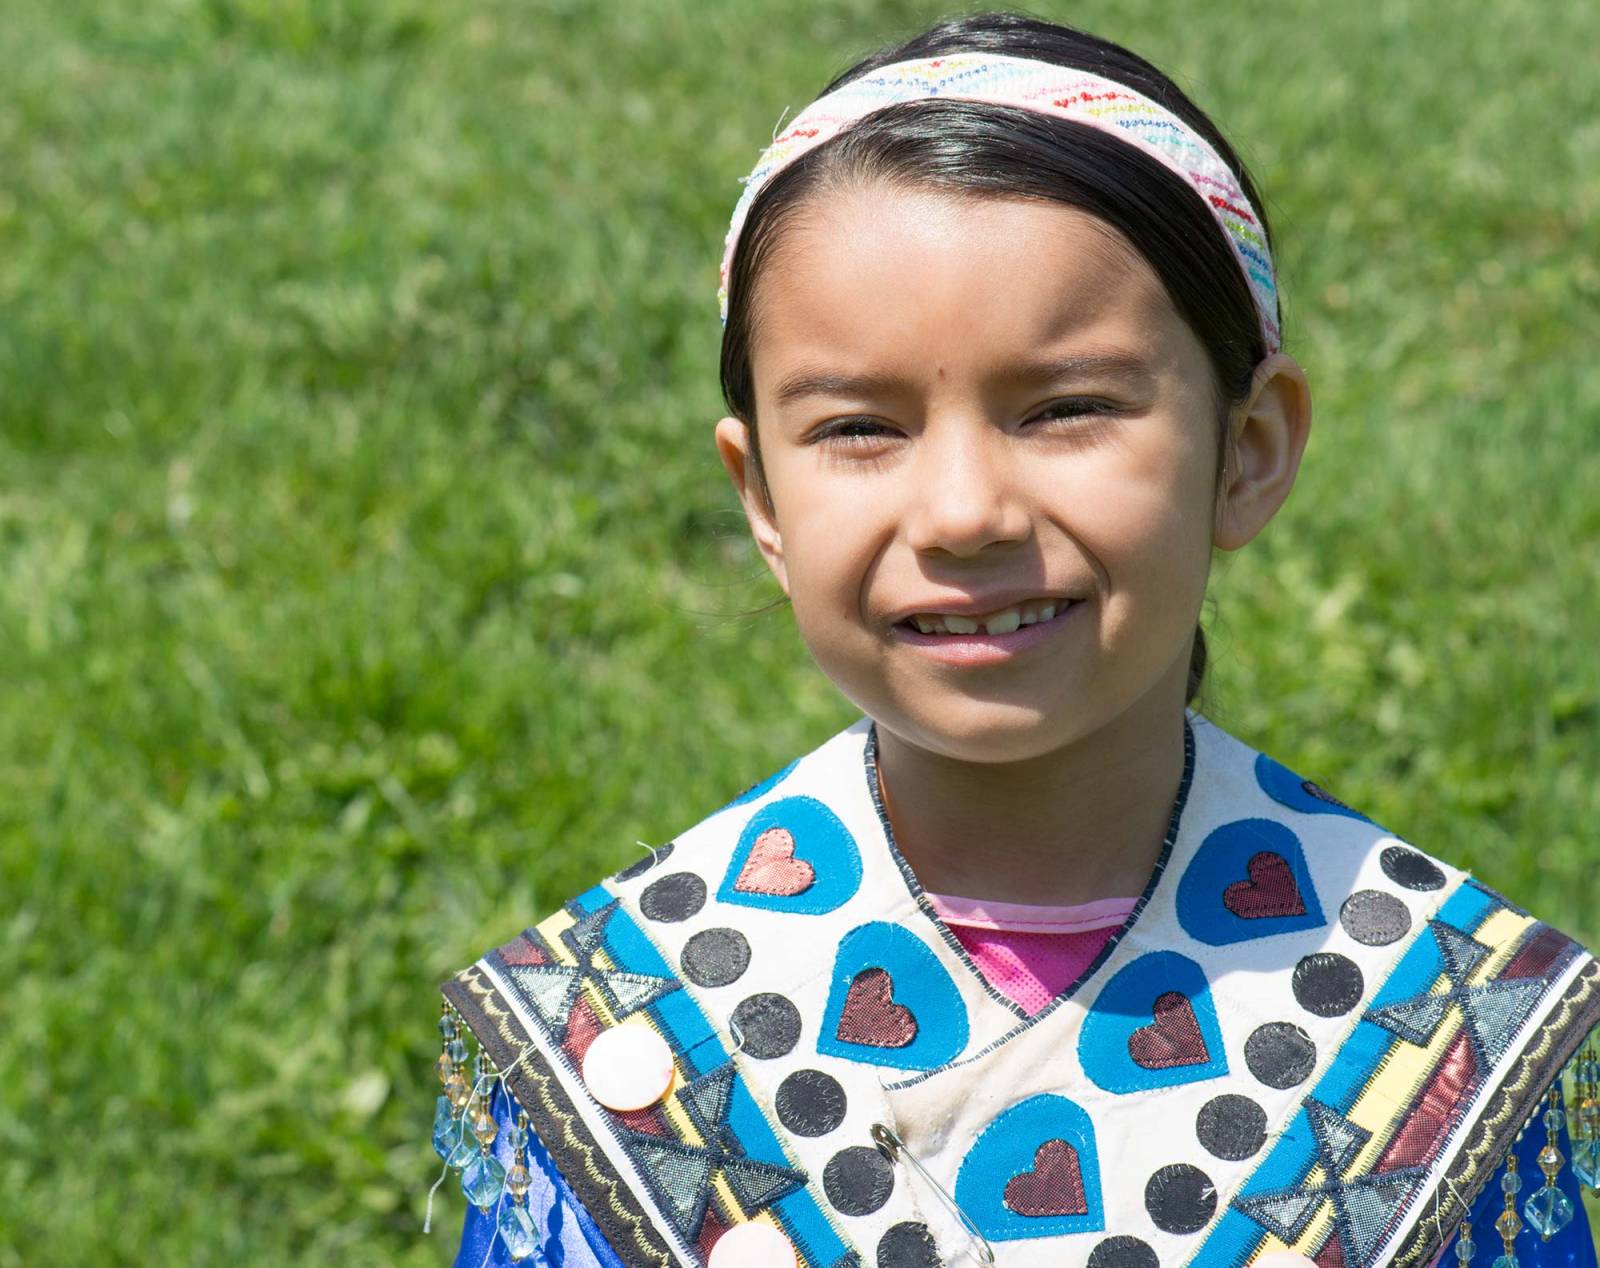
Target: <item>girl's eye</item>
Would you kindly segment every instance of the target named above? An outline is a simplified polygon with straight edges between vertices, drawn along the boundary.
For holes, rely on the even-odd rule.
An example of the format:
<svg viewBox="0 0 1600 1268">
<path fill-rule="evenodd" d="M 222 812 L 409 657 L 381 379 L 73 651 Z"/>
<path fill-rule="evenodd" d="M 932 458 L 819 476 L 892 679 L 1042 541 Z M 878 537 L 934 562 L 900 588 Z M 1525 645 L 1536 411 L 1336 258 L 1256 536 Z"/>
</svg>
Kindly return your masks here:
<svg viewBox="0 0 1600 1268">
<path fill-rule="evenodd" d="M 814 439 L 844 446 L 868 444 L 880 439 L 884 429 L 883 424 L 869 418 L 846 418 L 825 427 Z"/>
<path fill-rule="evenodd" d="M 1037 414 L 1034 418 L 1043 419 L 1055 417 L 1072 418 L 1105 414 L 1112 412 L 1112 408 L 1106 402 L 1087 398 L 1071 398 L 1053 403 Z"/>
</svg>

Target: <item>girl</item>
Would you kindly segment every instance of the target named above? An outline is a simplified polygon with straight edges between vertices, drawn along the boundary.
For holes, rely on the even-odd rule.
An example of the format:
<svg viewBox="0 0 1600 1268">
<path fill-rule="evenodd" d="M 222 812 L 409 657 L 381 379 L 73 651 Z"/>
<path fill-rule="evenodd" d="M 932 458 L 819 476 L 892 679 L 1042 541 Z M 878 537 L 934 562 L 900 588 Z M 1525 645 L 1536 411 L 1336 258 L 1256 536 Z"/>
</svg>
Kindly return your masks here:
<svg viewBox="0 0 1600 1268">
<path fill-rule="evenodd" d="M 1207 661 L 1198 621 L 1213 547 L 1236 551 L 1257 536 L 1290 494 L 1312 418 L 1304 371 L 1282 351 L 1270 235 L 1253 182 L 1216 128 L 1161 72 L 1123 48 L 1064 27 L 1004 14 L 945 22 L 846 71 L 773 141 L 735 208 L 722 270 L 724 418 L 715 445 L 811 654 L 863 717 L 447 982 L 434 1143 L 470 1201 L 458 1264 L 783 1266 L 1308 1264 L 1594 1263 L 1578 1189 L 1596 1183 L 1600 1066 L 1582 1042 L 1600 1016 L 1600 965 L 1574 941 L 1217 727 L 1192 708 Z"/>
</svg>

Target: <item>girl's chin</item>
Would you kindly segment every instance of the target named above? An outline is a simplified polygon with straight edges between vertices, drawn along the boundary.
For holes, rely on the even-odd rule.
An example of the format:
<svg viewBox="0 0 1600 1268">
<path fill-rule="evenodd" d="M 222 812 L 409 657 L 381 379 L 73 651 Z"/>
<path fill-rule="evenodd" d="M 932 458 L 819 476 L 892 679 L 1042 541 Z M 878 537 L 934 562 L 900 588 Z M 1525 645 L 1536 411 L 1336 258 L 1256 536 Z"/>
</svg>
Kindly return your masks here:
<svg viewBox="0 0 1600 1268">
<path fill-rule="evenodd" d="M 1072 739 L 1079 719 L 1066 718 L 1041 710 L 1038 698 L 1008 701 L 1001 698 L 932 700 L 923 697 L 913 708 L 886 710 L 876 715 L 880 732 L 887 730 L 903 743 L 952 760 L 987 765 L 1027 761 L 1057 750 Z"/>
</svg>

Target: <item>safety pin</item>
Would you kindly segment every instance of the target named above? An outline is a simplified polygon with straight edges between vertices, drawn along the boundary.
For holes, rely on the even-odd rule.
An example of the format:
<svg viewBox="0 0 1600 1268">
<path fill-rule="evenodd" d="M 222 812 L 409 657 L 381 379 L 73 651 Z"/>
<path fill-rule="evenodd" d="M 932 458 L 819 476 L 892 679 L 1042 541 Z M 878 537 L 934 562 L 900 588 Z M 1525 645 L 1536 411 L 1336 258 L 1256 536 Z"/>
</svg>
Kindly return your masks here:
<svg viewBox="0 0 1600 1268">
<path fill-rule="evenodd" d="M 871 1125 L 871 1135 L 881 1150 L 887 1154 L 891 1162 L 903 1157 L 933 1190 L 945 1206 L 956 1216 L 967 1231 L 971 1242 L 967 1252 L 985 1268 L 990 1268 L 995 1262 L 994 1251 L 979 1229 L 952 1196 L 916 1157 L 892 1129 L 880 1122 Z"/>
</svg>

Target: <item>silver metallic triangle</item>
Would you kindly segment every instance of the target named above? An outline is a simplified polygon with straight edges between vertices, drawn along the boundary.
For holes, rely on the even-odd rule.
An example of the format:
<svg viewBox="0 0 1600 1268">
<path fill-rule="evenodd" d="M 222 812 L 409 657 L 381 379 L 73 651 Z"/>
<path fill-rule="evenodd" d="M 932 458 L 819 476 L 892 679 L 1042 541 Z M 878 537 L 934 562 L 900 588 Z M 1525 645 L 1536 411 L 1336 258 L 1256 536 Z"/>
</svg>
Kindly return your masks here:
<svg viewBox="0 0 1600 1268">
<path fill-rule="evenodd" d="M 1455 927 L 1437 919 L 1431 919 L 1429 923 L 1445 965 L 1445 970 L 1454 985 L 1465 986 L 1472 973 L 1490 953 L 1490 949 Z"/>
<path fill-rule="evenodd" d="M 1523 979 L 1501 979 L 1463 992 L 1461 1002 L 1468 1021 L 1490 1064 L 1497 1064 L 1506 1051 L 1520 1026 L 1550 984 L 1543 978 L 1536 977 Z"/>
<path fill-rule="evenodd" d="M 1320 1190 L 1296 1189 L 1234 1199 L 1233 1205 L 1268 1231 L 1289 1244 L 1298 1239 L 1327 1196 Z"/>
<path fill-rule="evenodd" d="M 690 1114 L 701 1136 L 710 1143 L 727 1115 L 735 1070 L 730 1062 L 700 1077 L 680 1090 L 677 1097 Z"/>
<path fill-rule="evenodd" d="M 745 1158 L 739 1159 L 728 1158 L 721 1164 L 723 1173 L 747 1216 L 753 1216 L 781 1198 L 803 1187 L 807 1179 L 806 1174 L 789 1168 Z"/>
<path fill-rule="evenodd" d="M 630 1151 L 649 1173 L 679 1234 L 691 1241 L 698 1235 L 709 1195 L 713 1158 L 705 1151 L 664 1140 L 656 1140 L 643 1133 L 631 1132 L 628 1139 Z"/>
<path fill-rule="evenodd" d="M 563 1033 L 579 988 L 581 973 L 576 967 L 558 964 L 506 966 L 505 971 L 547 1026 L 558 1033 Z"/>
<path fill-rule="evenodd" d="M 618 908 L 617 901 L 613 900 L 604 906 L 580 918 L 561 935 L 581 961 L 587 961 L 602 943 L 606 926 Z"/>
<path fill-rule="evenodd" d="M 1363 1177 L 1344 1186 L 1334 1199 L 1341 1217 L 1337 1222 L 1347 1265 L 1352 1268 L 1371 1264 L 1373 1256 L 1382 1242 L 1395 1214 L 1420 1182 L 1424 1168 L 1410 1168 L 1405 1172 Z"/>
<path fill-rule="evenodd" d="M 1426 1047 L 1454 1001 L 1451 994 L 1435 995 L 1422 995 L 1369 1011 L 1365 1018 L 1390 1031 L 1415 1046 Z"/>
<path fill-rule="evenodd" d="M 672 978 L 632 972 L 594 969 L 590 975 L 602 982 L 612 997 L 614 1014 L 619 1020 L 654 1002 L 672 991 L 680 988 L 680 983 Z"/>
<path fill-rule="evenodd" d="M 1358 1126 L 1320 1102 L 1308 1098 L 1304 1106 L 1325 1168 L 1336 1181 L 1348 1168 L 1354 1157 L 1371 1136 L 1371 1132 Z"/>
</svg>

